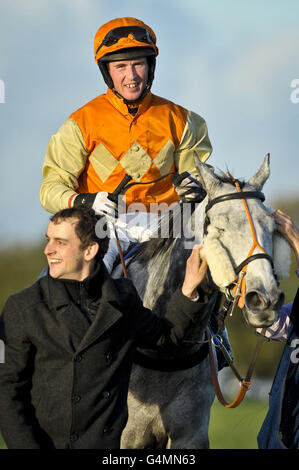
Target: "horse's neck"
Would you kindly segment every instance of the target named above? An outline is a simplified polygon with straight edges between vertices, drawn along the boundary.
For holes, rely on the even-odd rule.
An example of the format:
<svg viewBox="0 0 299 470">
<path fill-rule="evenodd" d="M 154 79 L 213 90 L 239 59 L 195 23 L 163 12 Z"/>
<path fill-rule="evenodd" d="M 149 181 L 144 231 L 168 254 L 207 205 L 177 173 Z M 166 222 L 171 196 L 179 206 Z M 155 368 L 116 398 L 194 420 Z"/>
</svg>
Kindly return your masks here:
<svg viewBox="0 0 299 470">
<path fill-rule="evenodd" d="M 160 252 L 149 260 L 147 267 L 148 278 L 143 298 L 144 303 L 147 307 L 152 308 L 158 298 L 163 298 L 164 303 L 169 298 L 177 287 L 183 282 L 186 266 L 186 261 L 194 244 L 201 244 L 203 239 L 203 229 L 206 201 L 201 202 L 203 203 L 198 204 L 191 215 L 191 204 L 184 204 L 181 212 L 177 211 L 174 215 L 174 225 L 178 227 L 180 225 L 181 231 L 171 245 L 168 246 L 167 250 Z M 180 224 L 176 224 L 177 218 L 180 218 Z"/>
</svg>

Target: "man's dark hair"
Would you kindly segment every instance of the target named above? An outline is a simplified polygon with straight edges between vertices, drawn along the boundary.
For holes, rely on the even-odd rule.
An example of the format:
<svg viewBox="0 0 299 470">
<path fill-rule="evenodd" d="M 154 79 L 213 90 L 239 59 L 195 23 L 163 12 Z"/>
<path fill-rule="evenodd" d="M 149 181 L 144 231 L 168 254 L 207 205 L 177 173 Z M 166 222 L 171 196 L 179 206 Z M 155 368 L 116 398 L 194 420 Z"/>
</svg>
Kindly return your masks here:
<svg viewBox="0 0 299 470">
<path fill-rule="evenodd" d="M 107 251 L 109 243 L 109 238 L 107 237 L 99 239 L 96 234 L 96 225 L 99 220 L 103 217 L 96 214 L 94 210 L 88 207 L 80 207 L 67 208 L 60 211 L 53 215 L 50 219 L 55 225 L 72 218 L 77 220 L 74 229 L 76 234 L 81 242 L 80 247 L 83 250 L 87 248 L 93 241 L 99 244 L 99 250 L 97 255 L 97 259 L 102 259 Z M 104 224 L 104 230 L 106 224 Z"/>
</svg>

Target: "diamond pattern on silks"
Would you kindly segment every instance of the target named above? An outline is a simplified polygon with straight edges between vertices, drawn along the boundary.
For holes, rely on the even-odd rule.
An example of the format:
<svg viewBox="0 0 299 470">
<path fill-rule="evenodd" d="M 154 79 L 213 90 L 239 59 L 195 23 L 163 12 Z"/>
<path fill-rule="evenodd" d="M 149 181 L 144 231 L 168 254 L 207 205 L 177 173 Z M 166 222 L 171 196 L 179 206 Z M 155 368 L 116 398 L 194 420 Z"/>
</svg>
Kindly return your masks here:
<svg viewBox="0 0 299 470">
<path fill-rule="evenodd" d="M 120 161 L 120 163 L 127 173 L 136 181 L 140 181 L 144 174 L 148 171 L 152 164 L 152 159 L 142 147 L 135 141 L 128 151 L 125 154 Z"/>
<path fill-rule="evenodd" d="M 92 153 L 89 159 L 94 169 L 103 182 L 104 183 L 109 177 L 115 169 L 119 162 L 115 158 L 106 148 L 102 143 L 99 143 L 95 149 Z"/>
<path fill-rule="evenodd" d="M 161 174 L 161 176 L 163 176 L 167 175 L 170 171 L 174 162 L 174 157 L 170 158 L 169 155 L 170 154 L 174 155 L 175 146 L 174 146 L 173 142 L 169 139 L 165 144 L 160 151 L 153 160 L 154 163 L 159 170 Z"/>
<path fill-rule="evenodd" d="M 110 153 L 102 143 L 99 143 L 93 152 L 90 157 L 90 162 L 93 166 L 94 169 L 103 182 L 107 180 L 116 168 L 119 163 L 129 175 L 136 181 L 140 181 L 153 164 L 157 167 L 162 177 L 169 173 L 174 162 L 174 153 L 175 147 L 172 141 L 169 139 L 153 160 L 136 140 L 129 149 L 119 161 Z"/>
</svg>

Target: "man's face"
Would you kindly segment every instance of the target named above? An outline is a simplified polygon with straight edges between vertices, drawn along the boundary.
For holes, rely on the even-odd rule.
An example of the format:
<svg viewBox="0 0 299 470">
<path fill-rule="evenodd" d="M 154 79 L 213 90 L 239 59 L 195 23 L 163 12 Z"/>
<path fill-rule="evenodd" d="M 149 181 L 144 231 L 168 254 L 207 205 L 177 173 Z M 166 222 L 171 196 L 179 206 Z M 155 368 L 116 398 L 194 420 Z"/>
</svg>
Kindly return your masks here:
<svg viewBox="0 0 299 470">
<path fill-rule="evenodd" d="M 77 222 L 77 219 L 71 218 L 56 224 L 52 222 L 49 223 L 46 235 L 48 242 L 44 250 L 49 266 L 50 275 L 54 278 L 60 278 L 77 280 L 82 281 L 89 274 L 86 270 L 85 251 L 80 248 L 80 240 L 75 232 L 75 226 Z"/>
<path fill-rule="evenodd" d="M 113 82 L 115 90 L 123 97 L 127 100 L 133 101 L 137 101 L 145 88 L 148 81 L 148 64 L 146 58 L 138 58 L 140 59 L 124 60 L 112 62 L 108 63 L 109 72 Z"/>
</svg>

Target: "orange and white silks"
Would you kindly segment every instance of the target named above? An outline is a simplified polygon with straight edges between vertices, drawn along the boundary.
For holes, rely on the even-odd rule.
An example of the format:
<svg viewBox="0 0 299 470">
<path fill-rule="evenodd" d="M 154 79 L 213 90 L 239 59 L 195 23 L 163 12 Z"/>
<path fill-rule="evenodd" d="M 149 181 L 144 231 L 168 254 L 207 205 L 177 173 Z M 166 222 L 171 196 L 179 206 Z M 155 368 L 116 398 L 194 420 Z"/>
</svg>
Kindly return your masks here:
<svg viewBox="0 0 299 470">
<path fill-rule="evenodd" d="M 212 149 L 204 119 L 195 113 L 162 98 L 149 93 L 140 103 L 135 117 L 129 113 L 127 105 L 109 89 L 106 94 L 100 95 L 72 114 L 50 140 L 46 153 L 43 168 L 43 179 L 40 190 L 41 205 L 48 211 L 54 213 L 68 206 L 74 193 L 95 193 L 101 191 L 113 192 L 127 173 L 137 182 L 145 182 L 152 181 L 174 171 L 181 173 L 187 170 L 197 174 L 194 161 L 194 150 L 202 162 L 207 161 Z M 126 192 L 126 204 L 141 203 L 149 210 L 151 203 L 165 203 L 169 205 L 179 199 L 171 181 L 171 175 L 160 181 L 149 185 L 135 185 Z"/>
</svg>

